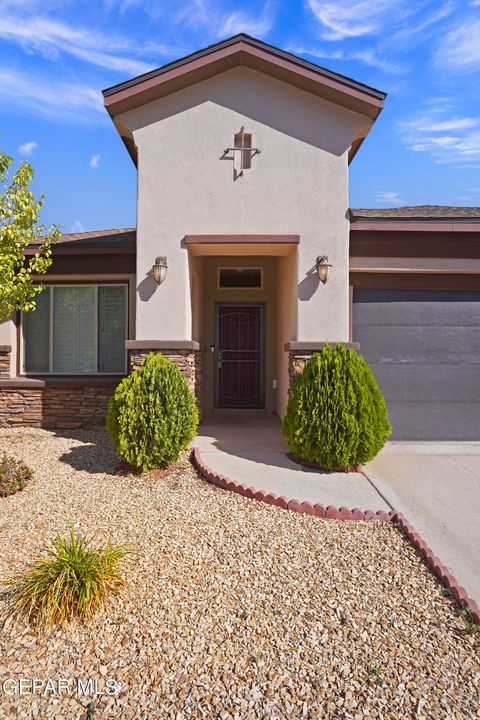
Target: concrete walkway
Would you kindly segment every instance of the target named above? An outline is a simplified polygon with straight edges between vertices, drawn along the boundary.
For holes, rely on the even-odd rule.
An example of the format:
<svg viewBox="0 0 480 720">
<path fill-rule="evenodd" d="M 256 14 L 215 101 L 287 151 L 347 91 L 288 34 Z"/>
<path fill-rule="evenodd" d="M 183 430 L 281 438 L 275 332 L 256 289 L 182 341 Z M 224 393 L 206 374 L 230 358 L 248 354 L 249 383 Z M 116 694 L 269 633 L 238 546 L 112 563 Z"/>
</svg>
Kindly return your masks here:
<svg viewBox="0 0 480 720">
<path fill-rule="evenodd" d="M 415 442 L 390 442 L 384 449 L 364 470 L 366 474 L 393 507 L 404 514 L 473 599 L 480 604 L 480 443 L 468 442 Z"/>
<path fill-rule="evenodd" d="M 275 415 L 257 414 L 218 414 L 206 416 L 199 429 L 199 434 L 192 445 L 198 447 L 204 460 L 211 469 L 242 484 L 292 499 L 342 507 L 387 511 L 391 509 L 367 478 L 362 473 L 325 473 L 301 467 L 286 457 L 287 449 L 281 433 L 279 418 Z"/>
</svg>

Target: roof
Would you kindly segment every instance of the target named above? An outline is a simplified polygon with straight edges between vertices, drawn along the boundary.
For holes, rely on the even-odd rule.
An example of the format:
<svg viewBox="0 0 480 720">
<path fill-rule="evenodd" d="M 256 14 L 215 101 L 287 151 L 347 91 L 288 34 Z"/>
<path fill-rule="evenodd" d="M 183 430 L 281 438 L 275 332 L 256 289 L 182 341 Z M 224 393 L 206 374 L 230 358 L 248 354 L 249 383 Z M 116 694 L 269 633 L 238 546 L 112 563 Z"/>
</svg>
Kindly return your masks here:
<svg viewBox="0 0 480 720">
<path fill-rule="evenodd" d="M 127 254 L 136 252 L 136 228 L 114 228 L 112 229 L 62 234 L 54 247 L 54 255 L 83 253 L 94 254 L 116 253 Z M 32 243 L 25 251 L 25 255 L 33 255 L 37 251 L 36 247 L 42 243 L 44 237 L 39 237 L 37 241 Z"/>
<path fill-rule="evenodd" d="M 369 118 L 370 122 L 364 127 L 360 136 L 354 139 L 349 160 L 353 158 L 371 126 L 383 108 L 386 93 L 318 65 L 245 34 L 241 33 L 161 67 L 106 89 L 103 92 L 105 106 L 112 118 L 132 109 L 143 105 L 238 66 L 248 67 L 294 85 L 301 89 L 359 113 Z M 131 137 L 122 137 L 132 158 L 136 163 L 136 154 Z"/>
<path fill-rule="evenodd" d="M 370 209 L 360 208 L 362 209 L 354 208 L 350 210 L 350 214 L 352 222 L 360 221 L 364 218 L 372 219 L 373 218 L 385 220 L 391 219 L 396 220 L 427 220 L 432 221 L 439 220 L 443 221 L 448 220 L 462 221 L 474 219 L 480 219 L 480 207 L 441 206 L 433 205 L 420 205 L 418 206 L 408 206 L 392 208 L 376 208 Z"/>
<path fill-rule="evenodd" d="M 246 46 L 238 48 L 246 52 L 256 49 L 269 53 L 274 57 L 280 58 L 301 68 L 308 70 L 330 80 L 370 96 L 383 103 L 387 93 L 357 81 L 349 77 L 329 70 L 317 64 L 306 60 L 294 54 L 243 33 L 239 33 L 227 39 L 214 44 L 148 72 L 103 90 L 103 95 L 105 99 L 109 98 L 125 91 L 161 77 L 175 70 L 185 67 L 203 59 L 212 62 L 216 53 L 239 46 Z M 107 106 L 111 105 L 115 100 L 105 102 Z"/>
<path fill-rule="evenodd" d="M 111 245 L 131 245 L 136 243 L 136 228 L 114 228 L 95 231 L 89 231 L 78 233 L 72 233 L 62 234 L 56 246 L 73 243 L 77 246 L 96 244 Z M 40 244 L 44 240 L 40 236 L 35 244 Z"/>
<path fill-rule="evenodd" d="M 398 230 L 409 231 L 418 230 L 445 231 L 452 230 L 480 233 L 480 207 L 422 205 L 393 208 L 350 208 L 351 230 Z M 93 253 L 114 251 L 123 253 L 136 252 L 136 228 L 112 228 L 102 230 L 63 234 L 55 246 L 55 252 L 74 254 L 78 248 Z M 41 236 L 37 242 L 31 244 L 29 254 L 34 254 L 36 245 L 42 244 Z"/>
</svg>

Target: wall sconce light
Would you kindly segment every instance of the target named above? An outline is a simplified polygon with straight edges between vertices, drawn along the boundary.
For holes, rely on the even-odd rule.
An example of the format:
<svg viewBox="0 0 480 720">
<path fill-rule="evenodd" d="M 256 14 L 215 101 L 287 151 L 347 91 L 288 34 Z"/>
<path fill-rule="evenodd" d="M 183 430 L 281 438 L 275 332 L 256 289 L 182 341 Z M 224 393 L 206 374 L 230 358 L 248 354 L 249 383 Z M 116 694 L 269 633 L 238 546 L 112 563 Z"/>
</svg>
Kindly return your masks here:
<svg viewBox="0 0 480 720">
<path fill-rule="evenodd" d="M 152 270 L 153 277 L 157 284 L 162 284 L 166 278 L 168 265 L 167 264 L 167 257 L 162 256 L 156 258 Z"/>
<path fill-rule="evenodd" d="M 328 256 L 324 255 L 322 256 L 318 256 L 316 262 L 316 269 L 319 280 L 324 284 L 327 282 L 329 274 L 329 269 L 333 266 L 328 263 Z"/>
</svg>

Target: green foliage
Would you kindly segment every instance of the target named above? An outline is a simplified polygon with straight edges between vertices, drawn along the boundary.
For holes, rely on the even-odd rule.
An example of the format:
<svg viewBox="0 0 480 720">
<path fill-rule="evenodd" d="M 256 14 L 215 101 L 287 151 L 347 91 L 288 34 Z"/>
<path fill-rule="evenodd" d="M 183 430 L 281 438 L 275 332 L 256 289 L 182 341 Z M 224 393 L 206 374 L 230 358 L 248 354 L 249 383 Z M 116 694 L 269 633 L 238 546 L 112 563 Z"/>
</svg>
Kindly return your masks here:
<svg viewBox="0 0 480 720">
<path fill-rule="evenodd" d="M 186 448 L 196 434 L 199 417 L 195 399 L 176 364 L 160 354 L 150 353 L 140 368 L 132 373 L 120 383 L 109 403 L 107 417 L 107 429 L 119 455 L 133 466 L 145 471 L 152 468 L 163 467 L 178 460 L 182 450 Z"/>
<path fill-rule="evenodd" d="M 31 480 L 33 474 L 30 468 L 14 458 L 4 454 L 0 459 L 0 497 L 4 497 L 12 494 L 24 488 L 27 482 Z"/>
<path fill-rule="evenodd" d="M 29 163 L 22 163 L 10 179 L 8 171 L 14 159 L 0 152 L 0 321 L 8 319 L 15 310 L 27 311 L 35 309 L 35 296 L 43 289 L 43 285 L 33 284 L 32 275 L 44 274 L 51 264 L 52 245 L 56 242 L 60 235 L 58 228 L 54 226 L 48 229 L 38 222 L 44 199 L 44 194 L 37 201 L 29 188 L 33 177 L 33 169 Z M 38 247 L 36 254 L 25 259 L 24 251 L 32 241 L 37 241 L 41 237 L 43 241 Z"/>
<path fill-rule="evenodd" d="M 81 535 L 76 536 L 71 527 L 68 537 L 64 539 L 58 534 L 46 552 L 46 556 L 27 565 L 24 571 L 4 583 L 3 597 L 7 602 L 7 616 L 19 617 L 24 616 L 42 628 L 48 628 L 55 624 L 63 625 L 76 616 L 87 619 L 98 609 L 104 607 L 107 596 L 111 593 L 116 593 L 123 586 L 127 584 L 120 572 L 123 560 L 132 553 L 132 548 L 125 546 L 117 546 L 107 543 L 96 549 L 90 548 L 91 540 Z"/>
<path fill-rule="evenodd" d="M 462 630 L 462 634 L 469 635 L 475 635 L 480 632 L 480 624 L 475 623 L 472 610 L 467 606 L 466 606 L 460 611 L 460 615 L 463 620 L 465 624 L 465 628 Z"/>
<path fill-rule="evenodd" d="M 328 470 L 338 467 L 348 467 L 369 461 L 381 450 L 391 432 L 385 401 L 372 373 L 365 359 L 340 344 L 334 349 L 326 343 L 320 354 L 316 353 L 306 362 L 303 374 L 297 376 L 283 423 L 283 432 L 291 453 L 304 460 L 315 463 Z"/>
</svg>

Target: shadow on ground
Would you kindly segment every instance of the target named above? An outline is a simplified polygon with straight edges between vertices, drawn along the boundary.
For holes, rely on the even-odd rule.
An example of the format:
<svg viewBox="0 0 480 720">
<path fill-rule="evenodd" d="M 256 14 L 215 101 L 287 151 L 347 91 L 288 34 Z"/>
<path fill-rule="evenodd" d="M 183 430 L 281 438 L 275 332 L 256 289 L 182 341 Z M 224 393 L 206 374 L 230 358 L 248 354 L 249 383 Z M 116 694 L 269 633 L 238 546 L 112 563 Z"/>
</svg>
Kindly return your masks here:
<svg viewBox="0 0 480 720">
<path fill-rule="evenodd" d="M 76 430 L 53 430 L 54 434 L 59 437 L 71 439 L 80 442 L 81 444 L 73 446 L 69 451 L 61 455 L 58 459 L 76 470 L 89 472 L 93 474 L 116 474 L 118 459 L 112 444 L 106 432 L 103 428 L 99 427 L 94 429 Z"/>
</svg>

